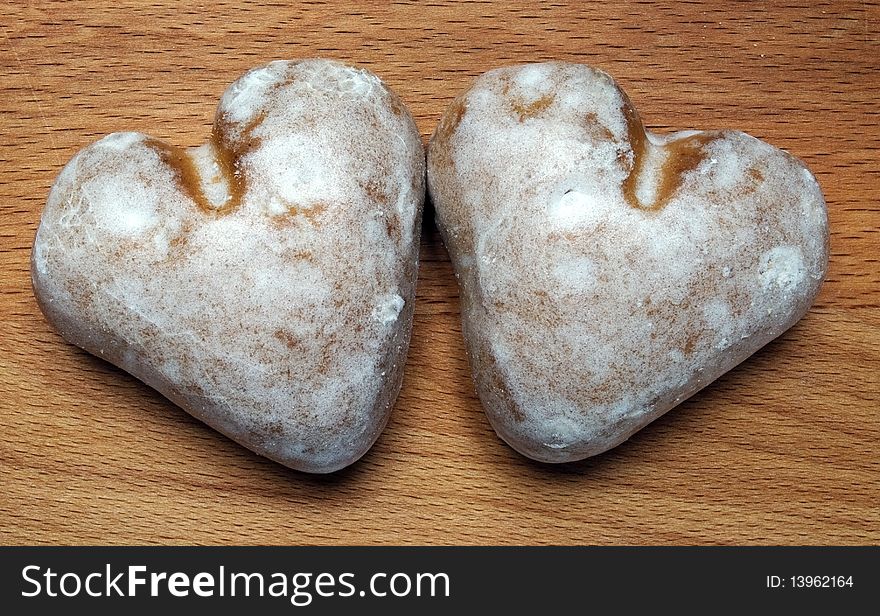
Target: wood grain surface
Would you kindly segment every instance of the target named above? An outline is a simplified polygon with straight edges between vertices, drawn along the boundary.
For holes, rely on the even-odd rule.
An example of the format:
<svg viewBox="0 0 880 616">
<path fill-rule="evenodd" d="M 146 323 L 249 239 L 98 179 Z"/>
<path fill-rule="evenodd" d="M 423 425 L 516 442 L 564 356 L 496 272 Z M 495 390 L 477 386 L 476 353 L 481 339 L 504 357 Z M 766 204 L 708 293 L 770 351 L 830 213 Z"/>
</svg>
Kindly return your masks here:
<svg viewBox="0 0 880 616">
<path fill-rule="evenodd" d="M 785 0 L 769 2 L 426 2 L 140 2 L 6 2 L 0 10 L 0 209 L 0 543 L 488 544 L 876 544 L 880 539 L 880 391 L 880 303 L 878 249 L 880 6 L 875 2 Z M 215 106 L 225 87 L 247 69 L 276 58 L 327 56 L 357 63 L 378 72 L 410 107 L 426 139 L 446 106 L 477 74 L 500 65 L 550 59 L 581 60 L 616 75 L 653 130 L 737 127 L 793 153 L 808 163 L 823 187 L 829 207 L 832 253 L 829 273 L 816 304 L 799 324 L 739 367 L 611 452 L 580 463 L 551 467 L 523 459 L 495 437 L 476 399 L 461 336 L 456 282 L 429 205 L 423 227 L 420 279 L 412 344 L 403 389 L 387 429 L 365 459 L 333 476 L 306 476 L 260 458 L 204 426 L 129 375 L 65 343 L 40 316 L 28 279 L 30 250 L 42 206 L 56 174 L 77 150 L 110 131 L 139 130 L 181 146 L 199 145 L 208 136 Z"/>
</svg>

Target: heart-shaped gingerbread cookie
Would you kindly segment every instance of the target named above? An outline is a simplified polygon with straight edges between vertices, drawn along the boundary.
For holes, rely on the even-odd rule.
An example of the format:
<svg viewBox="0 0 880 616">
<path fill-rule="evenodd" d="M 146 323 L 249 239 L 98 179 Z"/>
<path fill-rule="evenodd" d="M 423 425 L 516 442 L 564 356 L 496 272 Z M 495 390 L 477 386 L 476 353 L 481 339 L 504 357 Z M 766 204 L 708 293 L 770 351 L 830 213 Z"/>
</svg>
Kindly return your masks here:
<svg viewBox="0 0 880 616">
<path fill-rule="evenodd" d="M 825 275 L 828 250 L 827 217 L 823 198 L 814 176 L 794 157 L 743 133 L 730 131 L 684 132 L 662 137 L 646 132 L 630 101 L 607 74 L 579 64 L 549 63 L 503 68 L 484 74 L 446 111 L 428 147 L 428 180 L 440 227 L 461 285 L 463 327 L 478 393 L 495 431 L 516 450 L 539 461 L 560 462 L 582 459 L 614 447 L 792 326 L 809 308 Z"/>
<path fill-rule="evenodd" d="M 384 427 L 400 387 L 411 327 L 424 182 L 424 154 L 418 130 L 401 101 L 372 73 L 327 60 L 272 63 L 241 76 L 222 96 L 209 144 L 184 151 L 138 133 L 115 133 L 80 151 L 58 176 L 43 213 L 32 256 L 33 285 L 43 313 L 67 340 L 137 376 L 196 417 L 249 448 L 295 469 L 328 473 L 352 463 L 367 451 Z"/>
</svg>

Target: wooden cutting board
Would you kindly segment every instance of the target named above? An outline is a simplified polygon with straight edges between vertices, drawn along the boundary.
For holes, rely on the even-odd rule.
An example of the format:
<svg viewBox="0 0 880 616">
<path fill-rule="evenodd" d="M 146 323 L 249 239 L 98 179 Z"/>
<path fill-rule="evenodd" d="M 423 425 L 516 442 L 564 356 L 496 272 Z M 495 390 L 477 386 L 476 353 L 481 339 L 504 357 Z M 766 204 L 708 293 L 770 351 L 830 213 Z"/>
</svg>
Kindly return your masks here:
<svg viewBox="0 0 880 616">
<path fill-rule="evenodd" d="M 877 2 L 552 2 L 418 2 L 198 3 L 87 0 L 82 2 L 11 2 L 0 8 L 0 165 L 0 543 L 565 544 L 621 543 L 876 544 L 880 539 L 880 391 L 880 276 L 878 246 L 880 9 Z M 218 96 L 244 70 L 272 59 L 326 56 L 362 64 L 379 74 L 409 105 L 426 139 L 446 106 L 476 75 L 499 65 L 553 59 L 587 62 L 615 74 L 654 131 L 693 128 L 739 128 L 801 157 L 816 174 L 828 200 L 831 230 L 831 268 L 816 304 L 801 322 L 755 356 L 612 452 L 578 464 L 549 466 L 527 461 L 502 443 L 489 427 L 474 393 L 460 331 L 457 286 L 429 206 L 423 228 L 418 302 L 405 382 L 391 421 L 373 450 L 358 464 L 330 477 L 305 476 L 260 458 L 202 425 L 127 374 L 65 343 L 43 320 L 32 295 L 28 270 L 30 250 L 42 206 L 54 177 L 75 151 L 110 131 L 138 130 L 186 147 L 206 139 Z"/>
</svg>

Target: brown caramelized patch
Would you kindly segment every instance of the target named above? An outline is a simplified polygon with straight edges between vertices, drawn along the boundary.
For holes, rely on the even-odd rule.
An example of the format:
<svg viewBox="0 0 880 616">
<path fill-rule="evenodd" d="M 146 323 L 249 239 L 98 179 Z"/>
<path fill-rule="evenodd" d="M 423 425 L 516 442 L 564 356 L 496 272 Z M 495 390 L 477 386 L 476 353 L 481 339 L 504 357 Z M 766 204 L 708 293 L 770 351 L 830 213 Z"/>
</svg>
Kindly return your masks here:
<svg viewBox="0 0 880 616">
<path fill-rule="evenodd" d="M 273 333 L 273 337 L 274 337 L 281 342 L 287 347 L 291 349 L 295 349 L 301 345 L 300 341 L 291 333 L 289 331 L 278 329 Z"/>
<path fill-rule="evenodd" d="M 295 207 L 291 206 L 286 213 L 270 216 L 269 221 L 274 228 L 281 230 L 288 229 L 295 225 L 297 211 Z"/>
<path fill-rule="evenodd" d="M 683 348 L 683 354 L 686 356 L 690 356 L 693 352 L 696 345 L 697 335 L 691 334 L 686 341 Z"/>
<path fill-rule="evenodd" d="M 284 425 L 280 422 L 274 421 L 266 424 L 265 429 L 266 434 L 272 437 L 281 437 L 284 433 Z"/>
<path fill-rule="evenodd" d="M 361 186 L 370 200 L 383 206 L 383 214 L 385 222 L 385 228 L 387 236 L 392 239 L 400 240 L 399 218 L 389 206 L 392 200 L 382 185 L 374 179 Z"/>
<path fill-rule="evenodd" d="M 323 376 L 327 376 L 329 374 L 332 363 L 332 355 L 333 349 L 336 345 L 335 337 L 331 337 L 326 346 L 322 349 L 320 358 L 317 363 L 316 369 L 317 373 Z"/>
<path fill-rule="evenodd" d="M 316 202 L 307 207 L 298 207 L 288 203 L 286 212 L 271 216 L 270 220 L 273 226 L 280 229 L 284 229 L 290 227 L 295 224 L 299 217 L 303 218 L 314 226 L 321 226 L 320 216 L 326 212 L 329 208 L 329 204 L 322 202 Z"/>
<path fill-rule="evenodd" d="M 193 229 L 193 224 L 192 220 L 188 219 L 183 221 L 178 233 L 168 241 L 168 259 L 173 259 L 181 255 L 186 253 L 190 238 L 191 233 Z"/>
<path fill-rule="evenodd" d="M 309 250 L 300 250 L 293 253 L 292 256 L 295 259 L 305 260 L 308 261 L 312 261 L 314 258 L 313 252 Z"/>
<path fill-rule="evenodd" d="M 382 205 L 387 206 L 389 203 L 389 198 L 387 194 L 376 180 L 372 180 L 364 185 L 363 188 L 369 198 L 374 201 Z"/>
<path fill-rule="evenodd" d="M 428 153 L 431 163 L 448 168 L 451 171 L 455 169 L 455 162 L 452 156 L 450 140 L 467 112 L 466 92 L 453 100 L 449 107 L 441 117 L 440 121 L 431 138 Z"/>
<path fill-rule="evenodd" d="M 658 190 L 656 203 L 655 207 L 662 207 L 680 187 L 686 173 L 695 169 L 705 158 L 704 146 L 717 138 L 716 134 L 710 132 L 690 136 L 667 144 L 663 146 L 666 152 L 666 157 L 661 171 L 662 179 Z"/>
<path fill-rule="evenodd" d="M 387 236 L 391 239 L 400 242 L 401 238 L 400 230 L 399 217 L 395 214 L 385 215 L 385 228 Z"/>
<path fill-rule="evenodd" d="M 442 143 L 447 143 L 461 122 L 467 110 L 465 99 L 462 97 L 457 97 L 450 105 L 446 112 L 442 116 L 434 135 L 434 139 L 438 140 Z"/>
<path fill-rule="evenodd" d="M 319 224 L 318 218 L 329 209 L 329 205 L 323 202 L 316 202 L 308 208 L 302 209 L 298 212 L 310 222 L 315 225 Z"/>
<path fill-rule="evenodd" d="M 763 182 L 765 176 L 759 169 L 755 168 L 750 168 L 747 172 L 750 178 L 756 182 L 754 183 L 759 183 Z"/>
<path fill-rule="evenodd" d="M 547 109 L 552 104 L 555 99 L 555 95 L 551 93 L 542 96 L 533 102 L 526 104 L 520 100 L 514 100 L 512 103 L 513 110 L 518 116 L 519 121 L 523 122 L 527 119 L 535 116 Z"/>
<path fill-rule="evenodd" d="M 395 116 L 401 117 L 405 115 L 405 109 L 401 100 L 401 99 L 389 91 L 390 96 L 389 97 L 391 109 Z"/>
<path fill-rule="evenodd" d="M 614 141 L 614 134 L 603 124 L 599 120 L 597 114 L 590 112 L 585 115 L 582 124 L 587 135 L 597 140 L 606 141 Z"/>
<path fill-rule="evenodd" d="M 623 190 L 624 198 L 630 206 L 641 209 L 642 206 L 636 197 L 636 190 L 638 178 L 642 170 L 643 161 L 646 157 L 647 137 L 640 117 L 627 96 L 621 91 L 623 99 L 622 111 L 627 124 L 628 140 L 630 144 L 632 153 L 632 166 L 629 174 L 623 183 Z M 625 153 L 621 152 L 619 157 L 623 157 Z"/>
<path fill-rule="evenodd" d="M 192 160 L 185 150 L 153 138 L 144 139 L 144 145 L 154 151 L 165 165 L 171 168 L 181 189 L 202 209 L 208 211 L 216 211 L 206 198 L 202 189 L 200 177 Z"/>
<path fill-rule="evenodd" d="M 234 140 L 232 134 L 237 127 L 222 115 L 218 115 L 214 124 L 210 141 L 221 177 L 228 187 L 230 195 L 229 199 L 219 207 L 212 205 L 205 195 L 200 176 L 191 156 L 185 149 L 165 143 L 157 139 L 149 138 L 144 141 L 145 145 L 155 151 L 163 162 L 172 169 L 181 188 L 203 211 L 222 215 L 230 212 L 238 207 L 246 189 L 246 178 L 240 167 L 240 161 L 246 154 L 260 146 L 260 139 L 252 134 L 265 118 L 265 112 L 261 112 L 252 120 L 241 128 L 239 138 Z"/>
<path fill-rule="evenodd" d="M 636 190 L 647 156 L 647 149 L 650 145 L 643 125 L 635 109 L 625 94 L 621 93 L 624 98 L 622 111 L 627 122 L 628 138 L 632 151 L 632 167 L 629 174 L 623 183 L 624 197 L 629 205 L 637 209 L 650 210 L 658 210 L 665 206 L 681 185 L 684 174 L 696 168 L 705 157 L 704 146 L 719 137 L 718 132 L 705 132 L 680 139 L 660 146 L 666 154 L 660 170 L 660 183 L 656 191 L 656 196 L 653 202 L 648 204 L 641 203 L 636 195 Z"/>
</svg>

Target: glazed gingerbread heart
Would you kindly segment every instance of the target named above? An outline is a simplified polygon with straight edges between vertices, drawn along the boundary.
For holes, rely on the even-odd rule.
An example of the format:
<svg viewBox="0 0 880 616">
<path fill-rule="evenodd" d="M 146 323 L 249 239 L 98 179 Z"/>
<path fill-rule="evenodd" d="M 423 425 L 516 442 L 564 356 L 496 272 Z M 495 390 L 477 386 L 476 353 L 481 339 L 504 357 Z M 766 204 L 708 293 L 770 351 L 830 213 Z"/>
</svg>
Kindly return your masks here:
<svg viewBox="0 0 880 616">
<path fill-rule="evenodd" d="M 46 317 L 67 340 L 135 375 L 196 417 L 249 448 L 295 469 L 325 473 L 347 466 L 367 451 L 384 427 L 400 387 L 411 328 L 424 183 L 424 154 L 417 128 L 401 101 L 372 73 L 325 60 L 274 62 L 246 74 L 226 89 L 218 108 L 210 143 L 185 151 L 138 133 L 115 133 L 80 151 L 59 174 L 44 210 L 31 257 L 35 294 Z"/>
<path fill-rule="evenodd" d="M 477 390 L 494 429 L 516 450 L 539 461 L 560 462 L 582 459 L 613 447 L 738 364 L 794 324 L 809 308 L 825 275 L 828 255 L 827 215 L 823 198 L 814 176 L 795 157 L 743 133 L 731 131 L 682 132 L 662 137 L 646 132 L 631 103 L 608 74 L 579 64 L 549 63 L 502 68 L 485 74 L 451 104 L 429 142 L 428 181 L 440 228 L 460 282 L 464 331 Z"/>
</svg>

